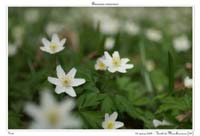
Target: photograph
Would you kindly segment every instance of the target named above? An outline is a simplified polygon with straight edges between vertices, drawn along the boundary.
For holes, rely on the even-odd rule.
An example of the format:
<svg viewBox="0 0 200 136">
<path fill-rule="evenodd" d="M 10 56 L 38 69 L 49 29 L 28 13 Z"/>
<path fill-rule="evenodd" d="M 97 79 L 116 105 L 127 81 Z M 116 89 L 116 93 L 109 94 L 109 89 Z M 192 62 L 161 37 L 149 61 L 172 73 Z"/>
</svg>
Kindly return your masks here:
<svg viewBox="0 0 200 136">
<path fill-rule="evenodd" d="M 193 26 L 192 7 L 78 7 L 8 7 L 8 100 L 8 129 L 86 129 L 128 129 L 132 130 L 141 129 L 193 129 L 193 61 Z"/>
</svg>

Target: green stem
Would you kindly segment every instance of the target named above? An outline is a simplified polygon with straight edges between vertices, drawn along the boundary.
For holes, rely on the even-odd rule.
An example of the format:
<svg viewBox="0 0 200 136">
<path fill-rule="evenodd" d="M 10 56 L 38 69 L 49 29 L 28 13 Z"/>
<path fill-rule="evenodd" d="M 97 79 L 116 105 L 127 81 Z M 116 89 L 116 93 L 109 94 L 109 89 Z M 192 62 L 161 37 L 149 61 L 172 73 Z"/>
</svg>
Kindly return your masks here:
<svg viewBox="0 0 200 136">
<path fill-rule="evenodd" d="M 147 91 L 153 93 L 153 89 L 152 82 L 151 82 L 149 74 L 147 70 L 146 69 L 146 65 L 145 67 L 146 63 L 146 58 L 144 45 L 142 42 L 140 45 L 140 53 L 142 64 L 142 74 L 145 82 L 146 88 L 147 86 Z"/>
</svg>

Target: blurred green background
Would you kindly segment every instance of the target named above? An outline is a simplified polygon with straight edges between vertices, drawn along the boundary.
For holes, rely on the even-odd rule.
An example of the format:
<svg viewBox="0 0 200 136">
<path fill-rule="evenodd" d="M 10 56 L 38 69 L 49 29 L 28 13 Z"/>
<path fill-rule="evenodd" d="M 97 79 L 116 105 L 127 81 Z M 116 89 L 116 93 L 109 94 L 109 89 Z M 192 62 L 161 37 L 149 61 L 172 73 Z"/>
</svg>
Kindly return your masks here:
<svg viewBox="0 0 200 136">
<path fill-rule="evenodd" d="M 38 97 L 41 91 L 45 88 L 50 88 L 57 99 L 61 100 L 67 95 L 63 94 L 58 95 L 54 93 L 54 87 L 47 81 L 47 77 L 55 73 L 56 64 L 54 56 L 43 52 L 38 48 L 42 46 L 41 39 L 45 37 L 50 39 L 53 33 L 58 33 L 61 38 L 67 38 L 66 49 L 57 54 L 58 61 L 66 71 L 73 67 L 78 69 L 77 77 L 85 78 L 88 82 L 83 86 L 75 89 L 78 97 L 76 98 L 77 106 L 74 112 L 81 117 L 84 123 L 83 128 L 101 128 L 101 123 L 106 112 L 118 111 L 120 120 L 124 122 L 127 129 L 144 129 L 153 128 L 152 119 L 165 119 L 172 123 L 172 126 L 162 128 L 173 128 L 180 129 L 192 128 L 192 88 L 185 85 L 184 80 L 187 76 L 192 78 L 192 8 L 180 8 L 176 7 L 172 8 L 98 8 L 18 8 L 9 8 L 8 23 L 9 40 L 8 51 L 8 62 L 9 66 L 8 75 L 8 122 L 8 129 L 16 129 L 27 128 L 31 120 L 24 112 L 24 105 L 28 102 L 32 102 L 39 103 Z M 120 52 L 121 57 L 127 57 L 135 67 L 124 74 L 95 71 L 94 66 L 97 58 L 103 55 L 104 50 L 108 50 L 111 54 L 115 50 Z M 169 94 L 169 77 L 168 52 L 170 51 L 173 57 L 174 77 L 175 77 L 173 94 Z M 108 37 L 114 41 L 113 47 L 106 45 Z M 180 45 L 187 46 L 184 50 Z M 174 42 L 178 39 L 179 43 Z"/>
</svg>

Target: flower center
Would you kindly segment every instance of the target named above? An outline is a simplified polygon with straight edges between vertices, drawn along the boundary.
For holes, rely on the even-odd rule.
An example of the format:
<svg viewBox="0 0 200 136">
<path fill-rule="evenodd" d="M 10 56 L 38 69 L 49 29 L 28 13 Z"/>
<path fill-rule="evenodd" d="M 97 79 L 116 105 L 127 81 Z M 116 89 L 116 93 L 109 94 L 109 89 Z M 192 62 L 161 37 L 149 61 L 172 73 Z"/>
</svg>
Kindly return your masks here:
<svg viewBox="0 0 200 136">
<path fill-rule="evenodd" d="M 62 79 L 62 83 L 64 87 L 68 87 L 71 86 L 72 79 L 69 77 L 65 77 Z"/>
<path fill-rule="evenodd" d="M 59 119 L 59 117 L 57 113 L 58 112 L 53 112 L 55 111 L 48 113 L 47 118 L 49 123 L 54 126 L 58 123 Z"/>
<path fill-rule="evenodd" d="M 98 65 L 100 69 L 105 69 L 105 67 L 106 67 L 104 63 L 100 62 L 99 63 Z"/>
<path fill-rule="evenodd" d="M 112 64 L 117 67 L 119 67 L 121 65 L 121 61 L 119 57 L 113 57 L 112 60 Z"/>
<path fill-rule="evenodd" d="M 51 51 L 55 52 L 58 46 L 56 45 L 58 44 L 54 44 L 54 43 L 50 45 L 50 47 Z"/>
<path fill-rule="evenodd" d="M 109 129 L 113 129 L 114 125 L 113 122 L 108 122 L 107 127 Z"/>
</svg>

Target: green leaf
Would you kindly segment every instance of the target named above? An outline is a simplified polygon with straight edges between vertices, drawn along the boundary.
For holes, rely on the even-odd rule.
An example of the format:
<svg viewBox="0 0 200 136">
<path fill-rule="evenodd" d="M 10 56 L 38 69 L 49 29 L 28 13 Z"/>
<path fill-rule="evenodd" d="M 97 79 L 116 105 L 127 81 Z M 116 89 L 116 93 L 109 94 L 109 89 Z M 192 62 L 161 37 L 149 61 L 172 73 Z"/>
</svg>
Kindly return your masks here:
<svg viewBox="0 0 200 136">
<path fill-rule="evenodd" d="M 159 107 L 157 111 L 156 112 L 157 114 L 169 111 L 176 111 L 183 112 L 188 111 L 192 109 L 192 96 L 190 95 L 184 95 L 186 96 L 178 97 L 174 97 L 170 96 L 166 97 L 161 101 L 162 103 Z"/>
<path fill-rule="evenodd" d="M 112 100 L 109 96 L 105 96 L 107 97 L 102 101 L 101 107 L 101 111 L 105 113 L 110 113 L 114 111 L 115 111 L 115 107 L 113 101 Z"/>
<path fill-rule="evenodd" d="M 101 124 L 103 120 L 104 114 L 99 112 L 91 111 L 81 111 L 80 114 L 84 121 L 86 126 L 86 128 L 92 128 L 94 129 L 101 128 Z"/>
<path fill-rule="evenodd" d="M 130 82 L 132 80 L 128 77 L 120 77 L 122 78 L 117 78 L 117 84 L 121 90 L 124 90 Z"/>
<path fill-rule="evenodd" d="M 97 106 L 104 97 L 105 97 L 104 94 L 94 93 L 87 93 L 79 97 L 77 101 L 78 107 L 79 109 L 93 106 Z"/>
</svg>

